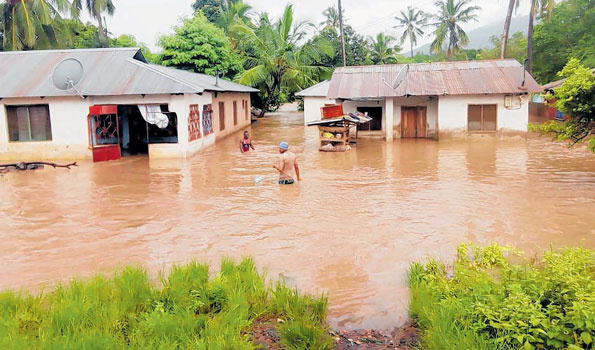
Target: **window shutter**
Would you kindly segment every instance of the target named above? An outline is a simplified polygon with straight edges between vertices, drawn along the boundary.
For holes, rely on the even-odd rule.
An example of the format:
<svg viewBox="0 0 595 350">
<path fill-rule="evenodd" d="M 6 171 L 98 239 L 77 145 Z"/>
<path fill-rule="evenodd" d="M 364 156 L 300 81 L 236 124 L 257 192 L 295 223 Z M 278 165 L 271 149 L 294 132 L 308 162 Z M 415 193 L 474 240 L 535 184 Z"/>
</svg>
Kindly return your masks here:
<svg viewBox="0 0 595 350">
<path fill-rule="evenodd" d="M 471 131 L 481 131 L 482 129 L 482 121 L 481 117 L 482 113 L 482 106 L 480 105 L 469 105 L 468 108 L 468 130 Z"/>
<path fill-rule="evenodd" d="M 495 105 L 484 105 L 483 108 L 483 130 L 486 131 L 496 131 L 497 129 L 497 106 Z"/>
<path fill-rule="evenodd" d="M 17 113 L 17 108 L 13 107 L 7 107 L 7 117 L 9 136 L 9 140 L 12 141 L 19 141 L 19 125 Z"/>
<path fill-rule="evenodd" d="M 49 111 L 49 107 L 47 106 L 33 106 L 29 107 L 29 117 L 31 129 L 31 140 L 41 141 L 52 140 L 51 126 L 50 121 Z"/>
</svg>

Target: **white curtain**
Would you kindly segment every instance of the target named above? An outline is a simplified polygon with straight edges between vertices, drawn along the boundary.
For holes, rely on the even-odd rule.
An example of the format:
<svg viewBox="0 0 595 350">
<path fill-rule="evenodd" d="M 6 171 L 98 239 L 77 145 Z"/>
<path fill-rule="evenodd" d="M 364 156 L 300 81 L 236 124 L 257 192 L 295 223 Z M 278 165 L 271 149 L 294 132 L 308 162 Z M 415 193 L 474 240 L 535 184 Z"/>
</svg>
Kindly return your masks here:
<svg viewBox="0 0 595 350">
<path fill-rule="evenodd" d="M 169 123 L 169 119 L 167 115 L 163 114 L 161 111 L 160 105 L 153 104 L 151 105 L 138 105 L 141 114 L 143 118 L 147 123 L 156 125 L 162 129 L 166 129 Z"/>
</svg>

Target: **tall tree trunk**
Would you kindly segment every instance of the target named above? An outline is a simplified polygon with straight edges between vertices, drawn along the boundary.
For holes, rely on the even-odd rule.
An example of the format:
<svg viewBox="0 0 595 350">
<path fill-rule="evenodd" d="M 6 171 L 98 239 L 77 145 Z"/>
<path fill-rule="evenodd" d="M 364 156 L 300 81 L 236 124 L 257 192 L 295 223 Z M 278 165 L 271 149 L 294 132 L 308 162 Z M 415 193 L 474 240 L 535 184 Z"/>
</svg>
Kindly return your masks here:
<svg viewBox="0 0 595 350">
<path fill-rule="evenodd" d="M 512 15 L 515 6 L 516 0 L 509 0 L 509 5 L 507 14 L 504 26 L 504 29 L 501 42 L 501 54 L 500 59 L 504 59 L 506 54 L 507 44 L 509 33 Z"/>
<path fill-rule="evenodd" d="M 534 24 L 534 20 L 536 9 L 537 3 L 536 5 L 537 0 L 531 0 L 531 6 L 529 18 L 529 22 L 527 40 L 527 61 L 526 68 L 527 72 L 531 73 L 532 64 L 533 46 L 533 38 Z"/>
<path fill-rule="evenodd" d="M 411 57 L 412 59 L 414 55 L 413 54 L 413 42 L 414 41 L 410 40 L 410 45 L 411 49 L 410 54 L 411 52 Z"/>
</svg>

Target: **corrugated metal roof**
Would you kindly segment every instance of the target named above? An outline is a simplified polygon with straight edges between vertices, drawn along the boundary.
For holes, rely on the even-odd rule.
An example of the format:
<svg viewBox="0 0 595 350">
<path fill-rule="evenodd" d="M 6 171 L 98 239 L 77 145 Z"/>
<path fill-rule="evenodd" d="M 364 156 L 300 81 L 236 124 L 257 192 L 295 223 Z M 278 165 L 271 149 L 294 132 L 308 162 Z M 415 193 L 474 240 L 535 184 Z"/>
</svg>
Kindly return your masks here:
<svg viewBox="0 0 595 350">
<path fill-rule="evenodd" d="M 76 88 L 82 94 L 88 96 L 110 96 L 119 95 L 189 93 L 201 93 L 206 91 L 254 92 L 258 90 L 220 79 L 219 86 L 215 86 L 213 77 L 160 66 L 147 64 L 138 48 L 108 48 L 104 49 L 56 50 L 23 51 L 19 52 L 0 52 L 0 98 L 20 97 L 61 96 L 72 96 L 72 92 L 58 90 L 51 82 L 51 77 L 56 66 L 63 60 L 67 58 L 74 58 L 80 61 L 84 67 L 84 76 Z"/>
<path fill-rule="evenodd" d="M 307 97 L 326 97 L 327 95 L 330 84 L 330 80 L 325 80 L 308 88 L 301 91 L 295 94 L 296 96 Z"/>
<path fill-rule="evenodd" d="M 337 68 L 332 77 L 327 98 L 348 99 L 393 97 L 408 96 L 453 95 L 525 93 L 541 92 L 541 87 L 527 72 L 524 90 L 521 86 L 523 79 L 523 66 L 515 60 L 501 60 L 442 62 L 371 66 L 343 67 Z"/>
</svg>

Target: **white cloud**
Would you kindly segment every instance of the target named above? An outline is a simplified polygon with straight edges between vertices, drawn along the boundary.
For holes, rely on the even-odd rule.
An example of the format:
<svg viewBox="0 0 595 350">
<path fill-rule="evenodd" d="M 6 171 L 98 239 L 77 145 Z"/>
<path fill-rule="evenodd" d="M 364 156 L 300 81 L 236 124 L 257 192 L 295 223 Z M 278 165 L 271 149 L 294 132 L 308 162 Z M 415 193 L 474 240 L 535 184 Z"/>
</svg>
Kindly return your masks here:
<svg viewBox="0 0 595 350">
<path fill-rule="evenodd" d="M 145 43 L 155 51 L 159 35 L 171 33 L 171 28 L 179 23 L 180 19 L 192 14 L 191 4 L 193 0 L 171 0 L 167 2 L 160 0 L 114 0 L 116 11 L 115 15 L 107 19 L 109 30 L 117 35 L 124 34 L 132 34 L 141 42 Z M 435 12 L 432 0 L 342 0 L 348 23 L 363 35 L 370 36 L 380 32 L 396 34 L 394 27 L 394 17 L 408 6 L 414 6 L 430 13 Z M 477 0 L 473 3 L 483 8 L 479 11 L 479 21 L 465 24 L 464 29 L 470 30 L 491 22 L 502 20 L 506 13 L 508 0 Z M 294 4 L 297 19 L 310 21 L 317 24 L 323 20 L 322 11 L 326 8 L 336 4 L 336 0 L 296 0 L 289 2 Z M 279 0 L 245 0 L 258 12 L 268 11 L 273 17 L 280 16 L 287 2 Z M 528 14 L 528 1 L 524 1 L 517 14 Z M 431 38 L 425 38 L 419 45 L 429 42 Z"/>
</svg>

